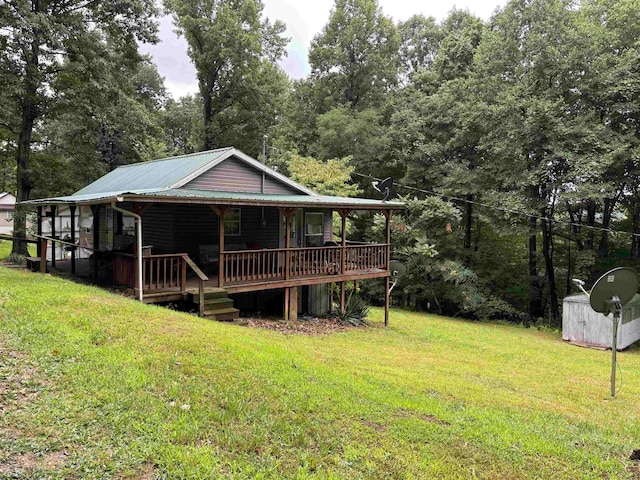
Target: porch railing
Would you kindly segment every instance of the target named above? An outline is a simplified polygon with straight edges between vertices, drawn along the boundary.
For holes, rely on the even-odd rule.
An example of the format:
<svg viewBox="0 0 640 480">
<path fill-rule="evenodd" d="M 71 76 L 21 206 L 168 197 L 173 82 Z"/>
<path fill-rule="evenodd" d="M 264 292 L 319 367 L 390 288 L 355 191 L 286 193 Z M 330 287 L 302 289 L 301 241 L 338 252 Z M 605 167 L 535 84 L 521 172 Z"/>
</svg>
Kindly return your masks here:
<svg viewBox="0 0 640 480">
<path fill-rule="evenodd" d="M 385 244 L 363 244 L 359 245 L 338 246 L 295 248 L 289 250 L 289 263 L 287 276 L 287 249 L 274 249 L 224 252 L 224 274 L 223 285 L 230 285 L 246 282 L 290 279 L 302 277 L 347 274 L 351 272 L 378 269 L 386 269 L 389 246 Z"/>
</svg>

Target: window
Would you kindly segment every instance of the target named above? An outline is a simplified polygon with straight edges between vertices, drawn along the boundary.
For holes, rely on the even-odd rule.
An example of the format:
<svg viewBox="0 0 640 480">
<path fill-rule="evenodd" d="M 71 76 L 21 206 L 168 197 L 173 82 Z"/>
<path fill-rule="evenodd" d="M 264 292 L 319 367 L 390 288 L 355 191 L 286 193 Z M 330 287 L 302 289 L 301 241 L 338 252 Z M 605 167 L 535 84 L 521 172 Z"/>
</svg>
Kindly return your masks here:
<svg viewBox="0 0 640 480">
<path fill-rule="evenodd" d="M 319 212 L 315 213 L 305 213 L 305 245 L 311 247 L 318 246 L 322 246 L 324 237 L 323 224 L 323 213 Z"/>
<path fill-rule="evenodd" d="M 14 212 L 10 210 L 9 209 L 6 213 L 6 220 L 8 221 L 12 221 Z"/>
<path fill-rule="evenodd" d="M 224 218 L 224 230 L 225 236 L 240 236 L 241 232 L 241 208 L 230 208 L 227 212 Z"/>
</svg>

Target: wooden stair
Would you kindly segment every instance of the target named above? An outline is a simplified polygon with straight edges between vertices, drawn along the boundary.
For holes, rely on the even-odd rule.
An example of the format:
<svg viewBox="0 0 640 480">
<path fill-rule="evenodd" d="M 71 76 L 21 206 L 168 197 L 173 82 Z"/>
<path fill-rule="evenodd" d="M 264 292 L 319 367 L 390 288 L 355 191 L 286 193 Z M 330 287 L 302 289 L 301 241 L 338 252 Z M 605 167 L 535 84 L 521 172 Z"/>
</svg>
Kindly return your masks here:
<svg viewBox="0 0 640 480">
<path fill-rule="evenodd" d="M 225 289 L 215 288 L 206 288 L 204 295 L 204 317 L 214 320 L 221 321 L 229 321 L 237 319 L 239 316 L 239 310 L 233 307 L 234 301 L 228 297 L 228 293 Z M 197 292 L 190 292 L 194 303 L 199 304 L 199 297 Z"/>
</svg>

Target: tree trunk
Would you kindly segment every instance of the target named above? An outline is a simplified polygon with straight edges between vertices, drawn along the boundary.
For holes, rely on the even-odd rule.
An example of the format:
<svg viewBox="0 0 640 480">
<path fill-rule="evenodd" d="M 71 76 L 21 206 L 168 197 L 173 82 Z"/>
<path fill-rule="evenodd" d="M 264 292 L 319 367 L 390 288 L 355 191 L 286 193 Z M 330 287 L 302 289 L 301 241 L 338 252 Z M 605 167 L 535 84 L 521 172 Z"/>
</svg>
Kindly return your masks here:
<svg viewBox="0 0 640 480">
<path fill-rule="evenodd" d="M 35 31 L 30 51 L 24 53 L 26 64 L 24 82 L 24 95 L 22 105 L 22 116 L 16 155 L 16 167 L 17 199 L 19 203 L 28 200 L 34 184 L 30 167 L 30 147 L 34 123 L 38 116 L 37 91 L 40 85 L 39 63 L 40 43 L 39 33 Z M 27 208 L 17 203 L 14 218 L 14 239 L 12 247 L 12 254 L 28 255 L 26 239 L 26 224 Z M 39 2 L 34 0 L 33 5 L 34 11 L 39 11 Z"/>
<path fill-rule="evenodd" d="M 542 251 L 545 262 L 546 277 L 549 285 L 549 291 L 550 313 L 551 321 L 553 326 L 559 326 L 559 316 L 558 299 L 553 262 L 553 227 L 551 222 L 547 219 L 542 221 L 541 228 L 542 226 L 543 246 Z"/>
<path fill-rule="evenodd" d="M 215 142 L 213 130 L 213 116 L 214 118 L 213 100 L 211 92 L 207 89 L 203 96 L 204 128 L 203 150 L 206 151 L 215 149 Z"/>
<path fill-rule="evenodd" d="M 595 221 L 597 206 L 594 200 L 590 200 L 587 204 L 587 219 L 586 226 L 592 227 L 595 225 Z M 585 245 L 585 250 L 594 250 L 594 230 L 588 227 L 587 231 Z"/>
<path fill-rule="evenodd" d="M 534 320 L 542 316 L 543 316 L 541 280 L 538 275 L 537 262 L 537 241 L 536 236 L 537 222 L 537 218 L 531 218 L 530 221 L 529 251 L 529 282 L 530 286 L 529 297 L 529 315 Z"/>
<path fill-rule="evenodd" d="M 604 201 L 603 217 L 602 226 L 603 229 L 608 229 L 610 225 L 613 209 L 616 203 L 614 199 L 609 198 L 605 198 Z M 601 258 L 607 258 L 609 255 L 609 237 L 607 231 L 601 231 L 601 237 L 598 249 L 598 256 Z"/>
</svg>

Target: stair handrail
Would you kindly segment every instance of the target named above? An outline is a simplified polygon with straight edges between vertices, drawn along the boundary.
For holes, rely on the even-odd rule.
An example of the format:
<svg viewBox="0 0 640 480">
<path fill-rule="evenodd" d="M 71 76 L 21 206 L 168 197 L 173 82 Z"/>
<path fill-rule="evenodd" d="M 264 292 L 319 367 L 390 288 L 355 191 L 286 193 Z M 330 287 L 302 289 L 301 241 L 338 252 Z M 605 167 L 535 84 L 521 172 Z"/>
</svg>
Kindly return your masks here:
<svg viewBox="0 0 640 480">
<path fill-rule="evenodd" d="M 202 271 L 188 255 L 189 254 L 184 254 L 180 256 L 188 266 L 195 272 L 199 279 L 199 316 L 202 317 L 204 316 L 204 307 L 205 309 L 204 300 L 204 282 L 208 281 L 208 277 Z"/>
</svg>

